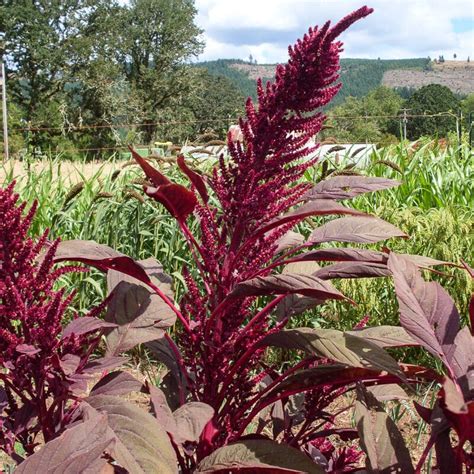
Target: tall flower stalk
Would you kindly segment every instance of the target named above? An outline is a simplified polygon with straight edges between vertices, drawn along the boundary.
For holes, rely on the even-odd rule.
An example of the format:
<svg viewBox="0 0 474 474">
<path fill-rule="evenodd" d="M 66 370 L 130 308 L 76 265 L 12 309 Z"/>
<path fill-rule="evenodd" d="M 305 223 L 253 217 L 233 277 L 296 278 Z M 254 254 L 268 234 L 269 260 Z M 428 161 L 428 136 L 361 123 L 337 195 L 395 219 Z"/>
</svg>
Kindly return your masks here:
<svg viewBox="0 0 474 474">
<path fill-rule="evenodd" d="M 53 261 L 59 241 L 47 242 L 48 231 L 35 241 L 27 235 L 37 207 L 36 202 L 25 215 L 25 203 L 18 204 L 18 195 L 13 192 L 14 182 L 4 190 L 0 189 L 0 291 L 0 448 L 17 460 L 22 460 L 15 450 L 15 444 L 19 444 L 27 455 L 33 453 L 41 438 L 46 442 L 58 436 L 71 421 L 81 393 L 85 392 L 88 374 L 95 371 L 90 367 L 90 357 L 100 341 L 100 334 L 96 331 L 105 324 L 92 316 L 100 312 L 101 306 L 89 315 L 88 321 L 94 321 L 96 326 L 79 328 L 80 322 L 75 318 L 66 328 L 64 319 L 75 293 L 66 294 L 64 289 L 54 289 L 59 277 L 65 273 L 86 270 L 75 266 L 64 266 L 54 270 Z M 75 315 L 70 312 L 69 319 Z"/>
</svg>

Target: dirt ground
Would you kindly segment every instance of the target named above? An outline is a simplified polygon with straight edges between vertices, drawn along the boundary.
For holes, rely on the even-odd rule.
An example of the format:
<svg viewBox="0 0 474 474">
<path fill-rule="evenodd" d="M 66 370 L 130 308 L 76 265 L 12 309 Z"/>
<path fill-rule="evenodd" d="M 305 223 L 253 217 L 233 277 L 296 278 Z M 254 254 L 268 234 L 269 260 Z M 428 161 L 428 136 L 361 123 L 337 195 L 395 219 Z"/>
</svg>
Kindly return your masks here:
<svg viewBox="0 0 474 474">
<path fill-rule="evenodd" d="M 433 69 L 429 71 L 402 69 L 389 70 L 384 73 L 382 84 L 392 87 L 402 87 L 417 88 L 433 83 L 443 85 L 449 87 L 452 91 L 463 94 L 468 94 L 474 92 L 474 62 L 460 61 L 446 61 L 443 63 L 433 64 Z"/>
<path fill-rule="evenodd" d="M 102 161 L 94 161 L 86 163 L 63 161 L 59 164 L 53 166 L 53 173 L 56 175 L 61 174 L 61 177 L 73 184 L 83 180 L 83 177 L 89 179 L 102 169 L 106 175 L 121 167 L 122 164 Z M 51 165 L 51 161 L 47 160 L 36 161 L 29 164 L 23 161 L 11 160 L 0 165 L 0 186 L 4 186 L 6 177 L 13 173 L 13 177 L 17 179 L 30 173 L 39 174 L 48 169 Z"/>
</svg>

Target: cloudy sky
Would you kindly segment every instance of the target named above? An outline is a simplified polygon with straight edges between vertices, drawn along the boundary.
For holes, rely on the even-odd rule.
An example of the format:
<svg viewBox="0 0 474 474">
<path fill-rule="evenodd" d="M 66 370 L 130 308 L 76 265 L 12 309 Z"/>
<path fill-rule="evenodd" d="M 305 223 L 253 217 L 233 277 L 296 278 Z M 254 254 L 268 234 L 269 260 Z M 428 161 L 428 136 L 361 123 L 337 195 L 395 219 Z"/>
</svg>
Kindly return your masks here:
<svg viewBox="0 0 474 474">
<path fill-rule="evenodd" d="M 198 11 L 197 23 L 205 32 L 206 49 L 198 60 L 209 60 L 221 58 L 232 58 L 247 59 L 250 54 L 260 63 L 285 62 L 287 57 L 287 46 L 304 33 L 310 25 L 322 24 L 328 19 L 336 21 L 349 12 L 363 5 L 362 0 L 195 0 Z M 344 57 L 383 58 L 437 57 L 442 53 L 446 59 L 452 59 L 454 53 L 464 61 L 469 55 L 474 61 L 474 0 L 372 0 L 366 4 L 376 10 L 370 17 L 357 23 L 341 37 L 345 44 Z"/>
</svg>

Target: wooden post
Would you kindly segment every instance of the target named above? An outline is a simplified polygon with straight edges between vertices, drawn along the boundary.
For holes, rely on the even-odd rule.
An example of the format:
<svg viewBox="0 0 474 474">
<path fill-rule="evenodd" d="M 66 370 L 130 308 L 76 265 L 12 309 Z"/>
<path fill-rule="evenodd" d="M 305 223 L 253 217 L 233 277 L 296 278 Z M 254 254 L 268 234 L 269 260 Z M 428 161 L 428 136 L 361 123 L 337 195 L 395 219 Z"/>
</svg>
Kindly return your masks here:
<svg viewBox="0 0 474 474">
<path fill-rule="evenodd" d="M 5 69 L 3 60 L 1 64 L 0 81 L 0 85 L 2 88 L 2 101 L 3 123 L 4 145 L 4 161 L 9 160 L 8 130 L 7 108 L 6 91 L 6 82 Z"/>
</svg>

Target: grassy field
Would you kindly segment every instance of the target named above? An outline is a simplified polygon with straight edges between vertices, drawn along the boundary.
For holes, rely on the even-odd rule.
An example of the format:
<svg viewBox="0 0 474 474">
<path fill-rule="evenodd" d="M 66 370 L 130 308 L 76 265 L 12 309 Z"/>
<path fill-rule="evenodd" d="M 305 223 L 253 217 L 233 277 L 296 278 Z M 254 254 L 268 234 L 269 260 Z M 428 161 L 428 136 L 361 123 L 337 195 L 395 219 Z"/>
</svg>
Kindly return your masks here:
<svg viewBox="0 0 474 474">
<path fill-rule="evenodd" d="M 0 166 L 0 183 L 4 184 L 14 179 L 21 198 L 29 203 L 36 199 L 39 205 L 33 231 L 38 234 L 49 228 L 53 238 L 94 240 L 111 246 L 135 258 L 146 258 L 152 255 L 159 259 L 174 279 L 177 294 L 184 288 L 180 270 L 187 257 L 184 243 L 172 219 L 162 207 L 142 195 L 140 183 L 142 176 L 137 167 L 123 160 L 113 159 L 105 162 L 71 163 L 55 159 L 36 163 L 12 162 Z M 363 196 L 352 203 L 355 207 L 378 216 L 398 226 L 411 237 L 407 240 L 394 240 L 384 243 L 396 252 L 419 254 L 459 264 L 462 258 L 469 260 L 473 253 L 474 196 L 472 192 L 473 182 L 473 159 L 467 147 L 442 149 L 428 143 L 415 150 L 401 146 L 393 146 L 377 150 L 363 168 L 354 168 L 356 172 L 374 176 L 383 176 L 400 180 L 402 184 L 397 188 Z M 335 303 L 303 316 L 309 326 L 326 325 L 347 329 L 367 314 L 371 315 L 371 324 L 394 323 L 397 317 L 392 285 L 383 279 L 339 282 L 341 289 L 358 302 L 357 308 Z M 103 278 L 93 271 L 87 274 L 72 275 L 64 282 L 68 285 L 79 285 L 75 306 L 82 313 L 104 296 Z M 464 315 L 467 311 L 468 297 L 473 288 L 464 271 L 449 268 L 443 271 L 444 275 L 435 275 L 455 299 Z M 185 182 L 173 163 L 156 161 L 156 165 L 175 181 Z M 322 166 L 317 166 L 306 174 L 306 180 L 315 181 L 320 179 Z M 196 165 L 205 172 L 211 169 L 214 159 L 210 157 Z M 351 157 L 336 166 L 338 171 L 351 169 Z M 311 231 L 308 223 L 302 233 Z M 332 158 L 327 156 L 330 169 Z"/>
</svg>

